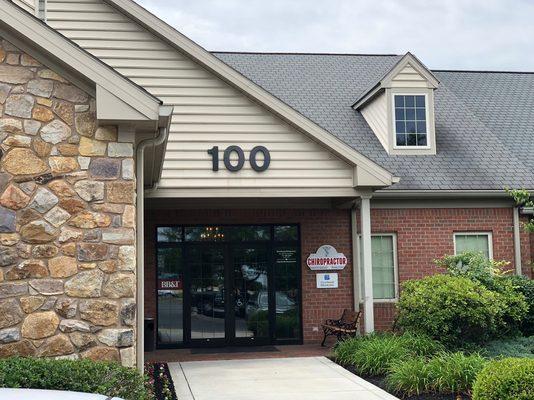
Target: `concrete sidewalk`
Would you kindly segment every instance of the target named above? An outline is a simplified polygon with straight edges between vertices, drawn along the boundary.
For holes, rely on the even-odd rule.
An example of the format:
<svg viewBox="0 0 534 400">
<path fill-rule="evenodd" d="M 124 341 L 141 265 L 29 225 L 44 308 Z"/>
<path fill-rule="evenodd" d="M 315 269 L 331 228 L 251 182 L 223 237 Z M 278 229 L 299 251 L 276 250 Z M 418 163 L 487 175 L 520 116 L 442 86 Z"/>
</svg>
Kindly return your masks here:
<svg viewBox="0 0 534 400">
<path fill-rule="evenodd" d="M 397 398 L 337 365 L 325 357 L 301 357 L 295 358 L 182 362 L 168 363 L 179 400 L 345 400 L 398 400 Z"/>
</svg>

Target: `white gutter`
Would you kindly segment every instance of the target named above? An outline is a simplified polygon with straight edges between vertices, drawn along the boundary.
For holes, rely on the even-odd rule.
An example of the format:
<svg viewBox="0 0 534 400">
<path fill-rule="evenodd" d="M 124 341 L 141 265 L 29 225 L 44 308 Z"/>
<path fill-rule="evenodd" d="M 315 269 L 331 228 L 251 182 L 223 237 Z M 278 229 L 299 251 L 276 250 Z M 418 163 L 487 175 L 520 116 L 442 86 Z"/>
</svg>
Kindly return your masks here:
<svg viewBox="0 0 534 400">
<path fill-rule="evenodd" d="M 137 330 L 136 355 L 137 367 L 142 373 L 144 366 L 144 171 L 144 150 L 150 146 L 157 146 L 162 144 L 166 141 L 168 134 L 168 127 L 160 127 L 158 136 L 141 141 L 137 146 L 136 153 L 136 195 L 137 199 L 136 216 L 137 223 L 136 236 L 136 263 L 137 291 L 136 295 L 137 311 Z"/>
<path fill-rule="evenodd" d="M 521 247 L 520 223 L 519 214 L 519 207 L 513 207 L 513 222 L 514 244 L 514 259 L 515 271 L 517 275 L 522 275 Z"/>
<path fill-rule="evenodd" d="M 380 189 L 373 192 L 373 199 L 420 198 L 466 198 L 503 197 L 510 198 L 510 195 L 504 190 L 410 190 Z"/>
</svg>

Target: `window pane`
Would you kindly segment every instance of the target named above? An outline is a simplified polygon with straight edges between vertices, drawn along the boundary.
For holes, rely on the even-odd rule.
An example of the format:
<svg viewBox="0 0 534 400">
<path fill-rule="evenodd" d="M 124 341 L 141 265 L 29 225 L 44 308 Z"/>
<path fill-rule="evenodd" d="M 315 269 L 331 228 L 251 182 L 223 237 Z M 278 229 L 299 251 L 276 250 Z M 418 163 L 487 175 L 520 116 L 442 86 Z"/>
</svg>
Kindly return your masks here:
<svg viewBox="0 0 534 400">
<path fill-rule="evenodd" d="M 412 134 L 427 134 L 426 119 L 425 97 L 421 95 L 394 95 L 395 107 L 395 120 L 396 146 L 427 146 L 427 138 L 423 135 L 407 135 L 403 137 L 399 135 L 403 133 Z"/>
<path fill-rule="evenodd" d="M 197 227 L 185 227 L 185 241 L 222 241 L 225 239 L 225 235 L 223 227 L 215 226 L 201 226 Z"/>
<path fill-rule="evenodd" d="M 298 247 L 276 247 L 274 250 L 274 277 L 276 312 L 275 322 L 276 338 L 281 340 L 296 339 L 300 338 L 299 293 L 299 275 L 298 252 Z"/>
<path fill-rule="evenodd" d="M 289 225 L 285 226 L 275 226 L 274 229 L 274 239 L 277 241 L 294 241 L 298 240 L 298 231 L 297 226 L 293 225 Z"/>
<path fill-rule="evenodd" d="M 270 240 L 270 227 L 266 226 L 233 226 L 231 227 L 225 227 L 225 232 L 228 240 L 233 241 L 247 241 Z"/>
<path fill-rule="evenodd" d="M 427 144 L 427 138 L 426 134 L 418 134 L 417 137 L 417 145 L 420 146 L 426 146 Z"/>
<path fill-rule="evenodd" d="M 425 109 L 418 108 L 417 110 L 416 108 L 416 119 L 420 121 L 424 121 L 426 120 L 426 116 Z"/>
<path fill-rule="evenodd" d="M 398 95 L 396 95 L 395 98 L 395 107 L 404 107 L 404 96 Z"/>
<path fill-rule="evenodd" d="M 426 122 L 422 121 L 419 121 L 415 124 L 417 124 L 417 132 L 420 133 L 426 133 Z"/>
<path fill-rule="evenodd" d="M 373 288 L 373 299 L 395 299 L 395 258 L 393 241 L 394 237 L 390 235 L 383 236 L 372 236 L 371 240 L 372 254 Z M 360 259 L 361 277 L 363 277 L 363 258 L 361 250 L 360 250 Z M 363 293 L 363 281 L 361 278 L 360 283 L 361 292 Z M 361 237 L 360 239 L 360 249 L 361 249 Z"/>
<path fill-rule="evenodd" d="M 157 341 L 161 344 L 177 344 L 183 341 L 183 271 L 182 252 L 181 247 L 175 247 L 173 248 L 161 248 L 157 249 L 157 263 L 158 283 L 157 281 L 158 311 L 157 315 L 158 321 L 158 330 Z"/>
<path fill-rule="evenodd" d="M 425 96 L 420 95 L 416 95 L 418 96 L 415 96 L 416 100 L 416 106 L 419 107 L 425 107 Z"/>
<path fill-rule="evenodd" d="M 488 258 L 490 257 L 489 248 L 489 235 L 485 234 L 477 235 L 456 234 L 455 237 L 456 250 L 455 248 L 456 255 L 463 252 L 470 251 L 481 252 Z"/>
<path fill-rule="evenodd" d="M 407 145 L 409 146 L 413 146 L 417 145 L 417 141 L 416 136 L 418 136 L 414 134 L 411 134 L 407 135 Z"/>
<path fill-rule="evenodd" d="M 182 232 L 181 227 L 158 227 L 157 230 L 157 241 L 160 242 L 180 242 L 182 239 Z"/>
</svg>

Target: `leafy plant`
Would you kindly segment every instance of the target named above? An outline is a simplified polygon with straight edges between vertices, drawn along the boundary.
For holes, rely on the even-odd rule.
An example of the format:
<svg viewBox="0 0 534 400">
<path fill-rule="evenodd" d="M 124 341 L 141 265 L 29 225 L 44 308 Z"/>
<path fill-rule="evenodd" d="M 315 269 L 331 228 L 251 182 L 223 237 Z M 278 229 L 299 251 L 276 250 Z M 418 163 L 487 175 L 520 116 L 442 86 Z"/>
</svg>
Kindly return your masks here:
<svg viewBox="0 0 534 400">
<path fill-rule="evenodd" d="M 119 397 L 128 400 L 140 400 L 145 399 L 144 377 L 136 369 L 123 367 L 116 363 L 104 362 L 97 362 L 89 360 L 60 360 L 13 357 L 0 360 L 0 387 L 9 388 L 27 388 L 65 390 L 103 394 L 110 397 Z"/>
<path fill-rule="evenodd" d="M 447 255 L 433 262 L 440 267 L 445 268 L 449 275 L 465 277 L 471 280 L 479 282 L 486 286 L 491 285 L 495 278 L 503 276 L 510 271 L 503 270 L 510 263 L 506 261 L 497 261 L 489 259 L 479 252 L 464 252 L 457 255 Z"/>
<path fill-rule="evenodd" d="M 518 358 L 507 358 L 505 359 L 489 362 L 483 370 L 479 373 L 473 388 L 473 400 L 532 400 L 534 397 L 534 359 Z"/>
<path fill-rule="evenodd" d="M 444 349 L 441 344 L 424 336 L 407 333 L 403 335 L 396 335 L 384 333 L 349 339 L 339 343 L 334 350 L 334 355 L 339 364 L 351 366 L 360 374 L 369 376 L 382 375 L 386 374 L 392 364 L 398 360 L 420 356 L 427 354 L 433 354 Z"/>
<path fill-rule="evenodd" d="M 481 284 L 461 276 L 435 275 L 418 280 L 407 281 L 403 285 L 403 289 L 397 306 L 398 310 L 398 326 L 412 332 L 425 335 L 453 346 L 461 346 L 463 342 L 474 343 L 482 343 L 492 338 L 499 336 L 501 327 L 506 326 L 505 316 L 508 311 L 508 303 L 500 293 L 489 290 Z M 523 302 L 523 312 L 526 312 L 526 306 Z"/>
<path fill-rule="evenodd" d="M 386 382 L 390 390 L 408 395 L 420 394 L 426 392 L 430 392 L 442 394 L 455 393 L 466 393 L 470 391 L 478 373 L 482 370 L 486 362 L 483 357 L 477 354 L 466 355 L 460 352 L 454 353 L 441 353 L 429 359 L 422 358 L 407 359 L 399 362 L 392 365 L 388 376 Z"/>
<path fill-rule="evenodd" d="M 502 301 L 503 307 L 501 313 L 499 332 L 504 336 L 516 334 L 521 331 L 521 327 L 525 325 L 524 319 L 527 315 L 529 307 L 525 301 L 524 293 L 517 290 L 524 282 L 514 283 L 513 276 L 508 274 L 511 271 L 507 271 L 503 268 L 510 263 L 506 261 L 498 261 L 487 259 L 482 253 L 472 252 L 465 252 L 458 255 L 450 256 L 445 256 L 435 261 L 436 264 L 446 269 L 449 275 L 464 277 L 481 284 L 488 289 L 497 293 Z"/>
<path fill-rule="evenodd" d="M 528 278 L 524 276 L 513 275 L 506 278 L 505 280 L 509 281 L 511 286 L 518 292 L 522 294 L 525 298 L 526 303 L 528 308 L 528 312 L 523 319 L 519 327 L 521 333 L 525 336 L 529 336 L 534 335 L 534 280 Z"/>
<path fill-rule="evenodd" d="M 534 335 L 529 337 L 519 337 L 501 340 L 492 341 L 485 345 L 483 351 L 484 355 L 491 358 L 504 357 L 530 358 L 534 358 Z"/>
<path fill-rule="evenodd" d="M 506 189 L 507 193 L 509 193 L 516 203 L 517 207 L 518 206 L 530 208 L 534 207 L 534 201 L 530 192 L 524 189 L 516 189 L 512 190 Z M 526 223 L 524 223 L 524 228 L 526 232 L 534 233 L 534 218 L 532 218 Z"/>
</svg>

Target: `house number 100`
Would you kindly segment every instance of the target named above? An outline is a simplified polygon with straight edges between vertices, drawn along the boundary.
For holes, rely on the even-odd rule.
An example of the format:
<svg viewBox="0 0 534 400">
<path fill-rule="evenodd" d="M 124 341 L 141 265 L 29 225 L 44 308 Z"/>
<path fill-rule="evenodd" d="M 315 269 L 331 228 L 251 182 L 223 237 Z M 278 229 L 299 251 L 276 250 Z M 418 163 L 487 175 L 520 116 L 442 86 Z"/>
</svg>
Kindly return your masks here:
<svg viewBox="0 0 534 400">
<path fill-rule="evenodd" d="M 238 171 L 242 169 L 245 162 L 245 157 L 243 149 L 237 145 L 233 145 L 228 147 L 224 150 L 223 161 L 226 169 L 232 172 Z M 256 146 L 250 151 L 249 160 L 252 169 L 258 172 L 262 172 L 268 169 L 270 162 L 270 154 L 267 148 L 263 146 Z M 206 152 L 212 157 L 212 171 L 219 171 L 219 150 L 218 146 L 214 146 Z M 256 159 L 258 153 L 262 153 L 264 158 L 262 165 L 259 165 Z M 232 161 L 230 158 L 232 153 L 237 153 L 237 160 Z"/>
</svg>

